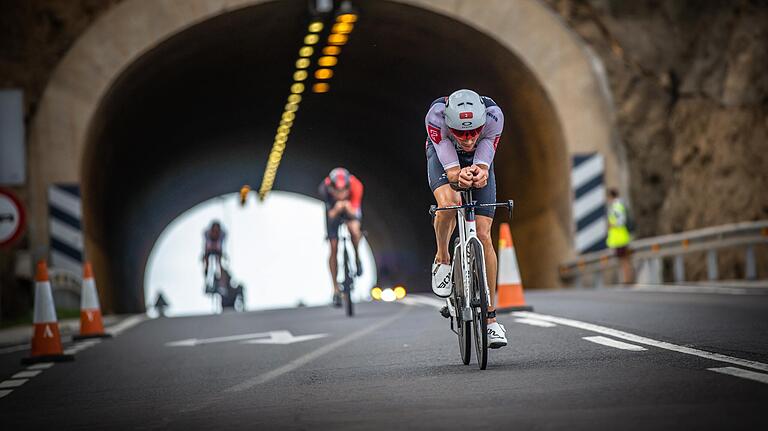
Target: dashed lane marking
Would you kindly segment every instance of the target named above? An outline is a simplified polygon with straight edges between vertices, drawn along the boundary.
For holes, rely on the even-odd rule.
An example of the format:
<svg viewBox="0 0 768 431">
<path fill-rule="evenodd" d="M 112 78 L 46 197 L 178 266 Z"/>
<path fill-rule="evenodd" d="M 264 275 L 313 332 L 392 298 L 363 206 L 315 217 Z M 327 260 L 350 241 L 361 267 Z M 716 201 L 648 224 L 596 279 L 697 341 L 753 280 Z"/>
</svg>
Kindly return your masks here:
<svg viewBox="0 0 768 431">
<path fill-rule="evenodd" d="M 7 395 L 13 392 L 11 391 L 13 390 L 0 390 L 0 398 L 2 398 Z"/>
<path fill-rule="evenodd" d="M 711 352 L 674 344 L 668 342 L 660 341 L 613 329 L 593 324 L 570 319 L 562 318 L 530 312 L 515 312 L 511 314 L 519 317 L 530 318 L 547 321 L 565 326 L 569 326 L 637 343 L 708 359 L 732 364 L 763 371 L 768 371 L 768 364 Z"/>
<path fill-rule="evenodd" d="M 17 379 L 15 380 L 7 380 L 0 382 L 0 389 L 11 388 L 15 388 L 20 386 L 27 382 L 30 379 Z"/>
<path fill-rule="evenodd" d="M 549 322 L 535 319 L 525 318 L 518 318 L 514 320 L 516 321 L 515 322 L 541 327 L 553 327 L 557 326 L 556 324 Z"/>
<path fill-rule="evenodd" d="M 581 337 L 585 340 L 602 345 L 624 350 L 637 351 L 643 351 L 648 349 L 643 347 L 627 343 L 622 342 L 605 337 L 601 336 L 593 336 L 591 337 Z"/>
<path fill-rule="evenodd" d="M 723 367 L 721 368 L 708 368 L 708 370 L 720 373 L 742 378 L 751 380 L 763 383 L 768 385 L 768 374 L 755 372 L 734 367 Z"/>
<path fill-rule="evenodd" d="M 41 370 L 34 370 L 32 371 L 22 371 L 15 374 L 11 377 L 12 379 L 23 378 L 29 378 L 34 377 L 41 373 L 43 371 Z"/>
<path fill-rule="evenodd" d="M 45 363 L 37 363 L 26 368 L 29 370 L 42 370 L 47 369 L 53 366 L 55 364 L 52 362 L 47 362 Z"/>
</svg>

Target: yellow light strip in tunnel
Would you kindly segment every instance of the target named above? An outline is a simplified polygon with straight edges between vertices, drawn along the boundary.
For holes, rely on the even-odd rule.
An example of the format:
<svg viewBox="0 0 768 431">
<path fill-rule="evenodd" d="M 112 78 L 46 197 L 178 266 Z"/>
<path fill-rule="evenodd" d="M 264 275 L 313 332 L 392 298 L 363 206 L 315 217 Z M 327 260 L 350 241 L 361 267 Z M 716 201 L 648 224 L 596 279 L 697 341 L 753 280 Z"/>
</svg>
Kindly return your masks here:
<svg viewBox="0 0 768 431">
<path fill-rule="evenodd" d="M 295 61 L 296 68 L 293 74 L 293 82 L 290 88 L 290 94 L 287 99 L 268 159 L 258 194 L 262 201 L 272 189 L 278 168 L 293 124 L 302 99 L 302 94 L 305 89 L 305 82 L 309 75 L 308 70 L 311 64 L 311 58 L 314 53 L 314 47 L 320 39 L 318 34 L 323 28 L 323 22 L 315 21 L 308 26 L 308 32 L 304 38 L 304 44 L 299 51 L 299 58 Z M 245 199 L 250 188 L 246 185 L 241 190 L 241 204 L 245 204 Z"/>
<path fill-rule="evenodd" d="M 352 13 L 345 13 L 337 16 L 336 20 L 327 39 L 327 44 L 322 51 L 322 55 L 318 60 L 318 64 L 319 68 L 314 73 L 315 82 L 312 87 L 313 93 L 327 93 L 330 89 L 330 85 L 328 81 L 333 77 L 334 71 L 330 68 L 338 65 L 338 57 L 341 51 L 341 47 L 347 43 L 350 35 L 358 18 L 356 14 Z"/>
</svg>

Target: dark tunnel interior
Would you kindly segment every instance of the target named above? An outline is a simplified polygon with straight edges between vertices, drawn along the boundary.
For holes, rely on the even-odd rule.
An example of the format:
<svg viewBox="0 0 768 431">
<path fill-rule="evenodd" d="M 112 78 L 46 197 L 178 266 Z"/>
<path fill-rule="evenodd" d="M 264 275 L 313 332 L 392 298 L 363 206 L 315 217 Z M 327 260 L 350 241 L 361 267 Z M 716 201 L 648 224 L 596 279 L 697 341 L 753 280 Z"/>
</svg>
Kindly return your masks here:
<svg viewBox="0 0 768 431">
<path fill-rule="evenodd" d="M 525 244 L 524 225 L 548 209 L 568 207 L 567 155 L 557 116 L 540 84 L 519 58 L 491 37 L 463 23 L 421 9 L 382 1 L 358 3 L 360 19 L 339 57 L 329 94 L 304 93 L 275 184 L 275 189 L 315 196 L 318 182 L 335 166 L 345 166 L 365 183 L 364 225 L 378 263 L 380 279 L 395 276 L 416 291 L 429 291 L 429 268 L 434 252 L 434 238 L 427 210 L 433 201 L 426 179 L 423 118 L 432 100 L 462 87 L 493 97 L 505 112 L 506 122 L 496 161 L 499 200 L 515 199 L 518 203 L 513 224 Z M 144 311 L 144 270 L 155 240 L 172 220 L 196 204 L 216 196 L 237 191 L 245 183 L 257 189 L 291 83 L 294 64 L 310 19 L 304 0 L 270 2 L 224 14 L 181 31 L 142 56 L 121 74 L 100 104 L 90 128 L 82 172 L 86 236 L 106 263 L 100 283 L 107 287 L 106 306 L 117 312 Z M 526 264 L 542 259 L 534 251 L 519 253 L 524 276 L 533 277 L 537 270 L 525 270 Z M 507 216 L 499 211 L 497 221 Z"/>
</svg>

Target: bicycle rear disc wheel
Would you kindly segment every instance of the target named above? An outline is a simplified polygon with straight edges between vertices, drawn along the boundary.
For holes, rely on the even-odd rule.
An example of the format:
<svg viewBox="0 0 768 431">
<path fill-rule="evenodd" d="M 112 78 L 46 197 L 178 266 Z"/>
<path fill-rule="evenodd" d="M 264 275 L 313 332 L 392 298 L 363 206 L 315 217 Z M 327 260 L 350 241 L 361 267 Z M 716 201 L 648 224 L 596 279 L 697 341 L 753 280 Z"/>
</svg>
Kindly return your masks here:
<svg viewBox="0 0 768 431">
<path fill-rule="evenodd" d="M 472 309 L 473 319 L 472 323 L 475 341 L 475 347 L 479 369 L 483 370 L 487 368 L 488 350 L 487 325 L 488 305 L 487 287 L 484 259 L 479 242 L 476 240 L 470 242 L 468 245 L 470 249 L 470 269 L 472 273 Z"/>
</svg>

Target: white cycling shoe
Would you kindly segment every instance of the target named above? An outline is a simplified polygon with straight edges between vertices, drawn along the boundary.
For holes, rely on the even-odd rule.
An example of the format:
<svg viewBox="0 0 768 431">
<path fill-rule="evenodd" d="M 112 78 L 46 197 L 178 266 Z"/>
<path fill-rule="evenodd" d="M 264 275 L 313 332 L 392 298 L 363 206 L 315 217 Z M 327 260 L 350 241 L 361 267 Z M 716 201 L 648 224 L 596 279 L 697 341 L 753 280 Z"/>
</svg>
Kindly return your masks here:
<svg viewBox="0 0 768 431">
<path fill-rule="evenodd" d="M 497 322 L 487 324 L 488 347 L 492 349 L 497 349 L 503 347 L 507 345 L 506 332 L 505 328 Z"/>
<path fill-rule="evenodd" d="M 435 294 L 440 297 L 446 298 L 450 296 L 452 292 L 452 270 L 451 265 L 434 263 L 432 269 L 432 289 Z"/>
</svg>

